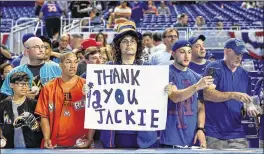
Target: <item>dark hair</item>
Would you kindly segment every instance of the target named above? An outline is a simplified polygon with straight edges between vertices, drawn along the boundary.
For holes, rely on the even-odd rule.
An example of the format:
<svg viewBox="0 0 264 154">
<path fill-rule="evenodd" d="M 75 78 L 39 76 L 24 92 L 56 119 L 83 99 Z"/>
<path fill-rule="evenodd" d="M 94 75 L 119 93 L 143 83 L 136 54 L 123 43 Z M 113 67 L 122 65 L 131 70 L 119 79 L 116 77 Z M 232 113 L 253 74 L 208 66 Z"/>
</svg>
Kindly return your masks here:
<svg viewBox="0 0 264 154">
<path fill-rule="evenodd" d="M 151 32 L 145 32 L 143 35 L 143 37 L 149 36 L 152 40 L 153 36 Z"/>
<path fill-rule="evenodd" d="M 101 32 L 100 32 L 96 34 L 95 40 L 97 41 L 99 35 L 103 35 L 104 41 L 103 46 L 106 47 L 107 43 L 105 35 Z"/>
<path fill-rule="evenodd" d="M 126 34 L 122 36 L 117 40 L 114 42 L 112 42 L 113 55 L 114 63 L 121 64 L 122 64 L 122 59 L 121 55 L 120 44 L 124 37 L 126 37 L 128 35 L 136 39 L 137 43 L 137 50 L 135 59 L 134 63 L 142 62 L 141 61 L 141 56 L 143 51 L 142 44 L 142 39 L 139 39 L 128 33 L 129 34 Z"/>
<path fill-rule="evenodd" d="M 95 55 L 93 54 L 101 53 L 99 48 L 95 47 L 88 47 L 85 51 L 85 55 L 84 56 L 86 60 L 88 60 L 90 55 Z"/>
<path fill-rule="evenodd" d="M 6 62 L 0 65 L 0 73 L 3 74 L 4 74 L 4 69 L 8 66 L 13 66 L 9 63 Z"/>
<path fill-rule="evenodd" d="M 82 53 L 84 56 L 85 52 L 84 50 L 78 50 L 75 52 L 76 56 L 80 53 Z"/>
<path fill-rule="evenodd" d="M 59 42 L 57 40 L 53 40 L 52 44 L 53 48 L 58 48 L 59 46 Z"/>
<path fill-rule="evenodd" d="M 175 28 L 166 28 L 163 33 L 162 36 L 164 38 L 165 38 L 167 33 L 170 32 L 175 31 L 177 33 L 178 39 L 179 37 L 179 33 L 177 29 Z"/>
<path fill-rule="evenodd" d="M 50 48 L 52 48 L 52 44 L 51 39 L 45 36 L 39 36 L 40 39 L 44 42 L 48 43 L 50 46 Z"/>
<path fill-rule="evenodd" d="M 17 72 L 13 74 L 10 76 L 10 83 L 14 83 L 24 81 L 24 82 L 28 82 L 29 80 L 29 75 L 27 73 L 23 72 Z"/>
<path fill-rule="evenodd" d="M 180 19 L 184 18 L 185 16 L 189 16 L 187 14 L 183 13 L 180 15 Z"/>
<path fill-rule="evenodd" d="M 66 59 L 68 57 L 72 55 L 76 57 L 77 57 L 75 53 L 71 52 L 65 52 L 67 53 L 62 53 L 60 56 L 60 63 L 63 63 Z"/>
<path fill-rule="evenodd" d="M 153 35 L 153 40 L 156 41 L 162 41 L 162 34 L 159 32 L 155 32 Z"/>
</svg>

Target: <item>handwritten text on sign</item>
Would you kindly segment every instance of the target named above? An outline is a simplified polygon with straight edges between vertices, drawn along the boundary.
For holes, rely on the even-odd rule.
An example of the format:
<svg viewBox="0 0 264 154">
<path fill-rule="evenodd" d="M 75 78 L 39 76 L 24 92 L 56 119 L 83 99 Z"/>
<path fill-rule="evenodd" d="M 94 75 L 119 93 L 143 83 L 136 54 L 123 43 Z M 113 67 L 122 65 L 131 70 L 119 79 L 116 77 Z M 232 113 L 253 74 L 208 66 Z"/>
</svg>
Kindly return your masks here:
<svg viewBox="0 0 264 154">
<path fill-rule="evenodd" d="M 169 83 L 168 78 L 169 71 L 168 66 L 144 66 L 122 65 L 91 65 L 87 65 L 87 76 L 86 83 L 90 89 L 90 91 L 87 95 L 86 101 L 85 128 L 108 130 L 161 130 L 165 129 L 167 113 L 167 103 L 168 97 L 163 88 Z"/>
</svg>

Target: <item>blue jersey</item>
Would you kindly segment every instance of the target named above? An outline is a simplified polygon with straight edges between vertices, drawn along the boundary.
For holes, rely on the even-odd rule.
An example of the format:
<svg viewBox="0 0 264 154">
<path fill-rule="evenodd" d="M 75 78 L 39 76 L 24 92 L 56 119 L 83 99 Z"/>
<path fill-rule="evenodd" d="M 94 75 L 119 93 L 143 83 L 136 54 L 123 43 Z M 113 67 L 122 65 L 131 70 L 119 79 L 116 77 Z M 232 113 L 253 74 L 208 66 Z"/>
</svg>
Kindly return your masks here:
<svg viewBox="0 0 264 154">
<path fill-rule="evenodd" d="M 202 75 L 203 74 L 206 67 L 210 62 L 211 61 L 206 61 L 206 63 L 202 65 L 199 65 L 195 63 L 191 62 L 190 63 L 188 67 L 197 73 Z"/>
<path fill-rule="evenodd" d="M 44 3 L 40 11 L 41 12 L 43 12 L 44 19 L 46 19 L 52 17 L 56 17 L 60 18 L 60 17 L 62 13 L 62 11 L 57 3 L 51 3 L 45 2 L 47 3 Z"/>
<path fill-rule="evenodd" d="M 61 76 L 61 72 L 62 73 L 60 66 L 59 68 L 59 65 L 48 62 L 46 62 L 41 68 L 39 74 L 40 72 L 40 79 L 41 85 L 44 85 L 49 81 L 54 78 Z M 30 84 L 32 84 L 33 74 L 29 69 L 27 64 L 25 64 L 17 67 L 10 71 L 5 79 L 5 80 L 1 88 L 1 93 L 8 95 L 13 95 L 13 91 L 10 86 L 10 76 L 16 72 L 24 72 L 28 74 L 30 79 Z"/>
<path fill-rule="evenodd" d="M 216 103 L 215 102 L 205 101 L 206 122 L 205 123 L 206 135 L 212 137 L 220 139 L 227 139 L 244 138 L 245 136 L 243 126 L 241 123 L 242 117 L 241 110 L 243 107 L 243 103 L 233 99 L 224 102 L 220 102 Z M 250 95 L 249 76 L 247 71 L 241 67 L 238 67 L 235 72 L 232 72 L 227 66 L 223 60 L 219 61 L 213 62 L 207 65 L 205 73 L 210 68 L 214 68 L 215 72 L 213 76 L 214 80 L 214 84 L 216 85 L 216 90 L 223 92 L 237 92 L 246 93 Z"/>
<path fill-rule="evenodd" d="M 169 99 L 168 102 L 167 120 L 166 125 L 166 129 L 163 131 L 161 131 L 160 139 L 160 143 L 162 144 L 171 145 L 192 146 L 197 126 L 198 104 L 198 95 L 196 92 L 193 96 L 184 101 L 176 103 Z M 200 80 L 201 76 L 190 69 L 188 67 L 187 71 L 181 71 L 177 69 L 176 69 L 174 65 L 170 65 L 169 72 L 169 81 L 174 85 L 176 85 L 177 89 L 184 89 L 195 84 Z"/>
</svg>

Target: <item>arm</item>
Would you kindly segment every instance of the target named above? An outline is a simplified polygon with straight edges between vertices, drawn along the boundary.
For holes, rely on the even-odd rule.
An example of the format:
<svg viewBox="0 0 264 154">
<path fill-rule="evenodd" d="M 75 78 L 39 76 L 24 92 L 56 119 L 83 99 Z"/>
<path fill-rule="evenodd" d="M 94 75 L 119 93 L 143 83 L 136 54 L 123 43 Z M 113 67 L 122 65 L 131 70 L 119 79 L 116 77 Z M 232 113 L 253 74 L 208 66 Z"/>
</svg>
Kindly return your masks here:
<svg viewBox="0 0 264 154">
<path fill-rule="evenodd" d="M 204 92 L 204 99 L 208 101 L 218 102 L 222 102 L 227 101 L 231 99 L 232 99 L 232 92 L 221 92 L 215 89 L 215 86 L 211 86 L 209 87 L 205 89 L 204 88 L 203 94 Z"/>
<path fill-rule="evenodd" d="M 189 98 L 198 90 L 196 85 L 193 85 L 189 87 L 184 89 L 178 90 L 176 86 L 173 86 L 172 88 L 172 92 L 170 96 L 169 94 L 169 98 L 175 103 L 183 101 Z"/>
<path fill-rule="evenodd" d="M 50 133 L 50 128 L 49 119 L 44 117 L 41 117 L 41 126 L 43 134 L 44 140 L 46 140 L 50 139 L 51 131 Z"/>
<path fill-rule="evenodd" d="M 233 99 L 234 99 L 240 102 L 246 103 L 250 103 L 252 102 L 252 98 L 248 95 L 246 93 L 236 92 L 222 92 L 215 89 L 216 86 L 214 85 L 209 87 L 205 89 L 204 88 L 203 94 L 204 92 L 204 100 L 210 101 L 212 102 L 219 103 Z"/>
<path fill-rule="evenodd" d="M 200 130 L 203 129 L 204 129 L 205 123 L 205 112 L 204 103 L 199 100 L 198 101 L 198 113 L 197 124 L 197 128 L 201 128 L 202 129 L 197 130 L 197 131 L 194 138 L 194 144 L 196 143 L 197 139 L 198 139 L 200 143 L 200 147 L 205 148 L 207 147 L 205 135 L 203 130 Z"/>
<path fill-rule="evenodd" d="M 205 88 L 213 83 L 213 78 L 211 76 L 207 76 L 202 78 L 197 82 L 197 83 L 193 85 L 188 87 L 188 88 L 178 90 L 176 86 L 172 86 L 172 92 L 170 93 L 169 98 L 175 103 L 183 101 L 189 98 L 197 92 L 197 91 Z"/>
<path fill-rule="evenodd" d="M 9 52 L 1 47 L 1 51 L 0 49 L 1 54 L 4 54 L 2 55 L 8 59 L 11 59 L 12 56 L 11 55 Z"/>
<path fill-rule="evenodd" d="M 57 145 L 53 146 L 50 138 L 51 134 L 50 130 L 49 119 L 44 117 L 41 117 L 41 126 L 43 134 L 44 140 L 44 148 L 53 149 L 55 147 L 57 147 L 55 146 Z"/>
<path fill-rule="evenodd" d="M 51 52 L 51 56 L 53 56 L 57 58 L 60 58 L 61 54 L 53 51 Z"/>
<path fill-rule="evenodd" d="M 93 140 L 94 134 L 95 134 L 95 130 L 93 129 L 89 129 L 88 134 L 88 138 L 87 136 L 88 142 L 88 146 L 90 146 Z"/>
<path fill-rule="evenodd" d="M 198 115 L 197 126 L 200 128 L 204 128 L 205 124 L 205 110 L 204 103 L 199 100 L 198 101 Z"/>
</svg>

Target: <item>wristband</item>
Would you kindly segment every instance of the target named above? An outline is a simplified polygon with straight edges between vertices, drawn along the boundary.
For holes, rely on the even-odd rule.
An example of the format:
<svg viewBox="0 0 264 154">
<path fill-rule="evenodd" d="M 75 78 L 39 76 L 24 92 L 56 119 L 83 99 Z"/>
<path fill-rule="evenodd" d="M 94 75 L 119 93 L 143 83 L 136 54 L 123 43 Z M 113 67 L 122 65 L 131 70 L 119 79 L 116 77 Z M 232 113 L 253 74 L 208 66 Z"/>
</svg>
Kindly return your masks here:
<svg viewBox="0 0 264 154">
<path fill-rule="evenodd" d="M 200 127 L 199 126 L 196 130 L 197 133 L 198 130 L 202 130 L 203 132 L 204 133 L 205 133 L 205 129 Z"/>
</svg>

